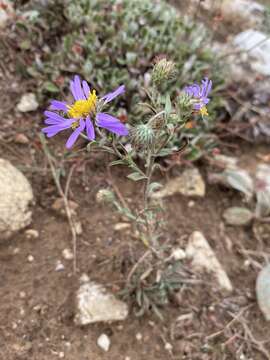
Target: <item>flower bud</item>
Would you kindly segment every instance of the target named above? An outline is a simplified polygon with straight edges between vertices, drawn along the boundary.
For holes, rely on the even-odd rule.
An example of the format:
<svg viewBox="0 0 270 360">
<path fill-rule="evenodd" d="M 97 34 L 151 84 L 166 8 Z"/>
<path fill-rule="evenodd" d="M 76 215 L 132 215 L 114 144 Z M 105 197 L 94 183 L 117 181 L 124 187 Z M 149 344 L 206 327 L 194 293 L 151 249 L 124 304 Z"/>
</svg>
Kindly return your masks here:
<svg viewBox="0 0 270 360">
<path fill-rule="evenodd" d="M 141 124 L 139 125 L 138 125 L 134 128 L 133 129 L 131 133 L 132 141 L 135 146 L 146 147 L 152 144 L 154 140 L 155 135 L 154 131 L 151 126 L 148 125 L 150 124 Z"/>
<path fill-rule="evenodd" d="M 159 58 L 156 62 L 153 69 L 152 76 L 152 80 L 154 84 L 159 85 L 163 82 L 174 77 L 176 72 L 175 67 L 175 63 L 172 61 L 170 61 L 165 58 Z"/>
</svg>

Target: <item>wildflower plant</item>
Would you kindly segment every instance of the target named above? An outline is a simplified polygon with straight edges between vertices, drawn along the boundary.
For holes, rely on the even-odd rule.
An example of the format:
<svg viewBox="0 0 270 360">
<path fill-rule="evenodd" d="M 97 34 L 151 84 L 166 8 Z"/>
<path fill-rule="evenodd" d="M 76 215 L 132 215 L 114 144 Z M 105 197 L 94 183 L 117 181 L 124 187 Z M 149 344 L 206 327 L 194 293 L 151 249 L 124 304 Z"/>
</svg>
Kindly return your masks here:
<svg viewBox="0 0 270 360">
<path fill-rule="evenodd" d="M 42 130 L 49 138 L 63 131 L 70 131 L 66 144 L 67 149 L 71 149 L 75 142 L 80 136 L 87 140 L 86 150 L 90 151 L 94 146 L 117 157 L 110 165 L 124 165 L 132 170 L 127 176 L 130 180 L 143 182 L 143 195 L 140 207 L 134 212 L 120 204 L 114 194 L 107 189 L 98 195 L 99 200 L 109 202 L 121 213 L 130 219 L 137 227 L 140 238 L 147 247 L 158 249 L 159 245 L 161 219 L 159 215 L 161 207 L 152 201 L 151 196 L 162 185 L 152 180 L 153 174 L 159 166 L 158 159 L 182 150 L 189 143 L 185 139 L 179 149 L 173 150 L 170 144 L 171 139 L 181 132 L 185 128 L 186 124 L 194 118 L 199 122 L 198 115 L 202 117 L 207 116 L 206 106 L 209 101 L 209 94 L 213 83 L 207 79 L 202 80 L 201 86 L 197 84 L 190 85 L 179 91 L 179 95 L 175 101 L 171 101 L 171 94 L 163 91 L 163 84 L 177 74 L 173 62 L 163 58 L 157 60 L 152 70 L 150 87 L 145 90 L 147 101 L 139 104 L 143 111 L 144 116 L 135 126 L 123 124 L 120 120 L 104 111 L 108 104 L 119 96 L 124 96 L 126 86 L 122 85 L 115 90 L 104 96 L 97 95 L 96 90 L 90 88 L 87 82 L 76 75 L 70 83 L 70 89 L 74 99 L 73 103 L 69 103 L 52 99 L 49 109 L 45 111 L 45 126 Z"/>
</svg>

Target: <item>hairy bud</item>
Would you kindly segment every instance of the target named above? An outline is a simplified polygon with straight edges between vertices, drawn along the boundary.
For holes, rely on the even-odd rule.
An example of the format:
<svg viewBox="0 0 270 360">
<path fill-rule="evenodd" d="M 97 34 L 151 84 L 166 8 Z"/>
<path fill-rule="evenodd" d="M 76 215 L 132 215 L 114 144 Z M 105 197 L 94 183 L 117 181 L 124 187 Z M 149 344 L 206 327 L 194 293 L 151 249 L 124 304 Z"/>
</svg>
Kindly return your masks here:
<svg viewBox="0 0 270 360">
<path fill-rule="evenodd" d="M 175 63 L 172 61 L 170 61 L 165 58 L 160 58 L 162 59 L 157 59 L 157 60 L 154 66 L 152 74 L 152 80 L 154 84 L 158 85 L 165 81 L 174 77 L 176 72 L 175 67 Z"/>
<path fill-rule="evenodd" d="M 141 124 L 139 125 L 138 125 L 134 128 L 133 129 L 131 133 L 132 141 L 135 146 L 144 147 L 146 147 L 150 145 L 154 142 L 154 138 L 155 136 L 153 128 L 147 124 Z"/>
</svg>

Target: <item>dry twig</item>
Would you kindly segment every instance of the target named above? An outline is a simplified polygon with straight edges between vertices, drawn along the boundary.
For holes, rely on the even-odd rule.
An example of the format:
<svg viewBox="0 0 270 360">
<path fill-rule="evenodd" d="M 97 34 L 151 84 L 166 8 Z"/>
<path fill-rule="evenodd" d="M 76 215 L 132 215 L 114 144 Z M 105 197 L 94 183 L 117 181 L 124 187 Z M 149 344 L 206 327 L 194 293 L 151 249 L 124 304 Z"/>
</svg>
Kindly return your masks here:
<svg viewBox="0 0 270 360">
<path fill-rule="evenodd" d="M 63 190 L 59 181 L 55 167 L 53 163 L 53 160 L 46 143 L 46 141 L 43 135 L 41 133 L 40 138 L 40 139 L 44 153 L 46 157 L 48 160 L 53 177 L 56 186 L 59 194 L 62 198 L 64 203 L 65 210 L 70 228 L 72 236 L 73 250 L 74 255 L 73 264 L 73 270 L 75 274 L 77 270 L 77 255 L 76 257 L 77 249 L 77 238 L 76 229 L 72 216 L 67 197 L 69 185 L 72 174 L 74 170 L 74 166 L 72 167 L 68 176 L 68 180 L 66 185 L 65 192 Z"/>
</svg>

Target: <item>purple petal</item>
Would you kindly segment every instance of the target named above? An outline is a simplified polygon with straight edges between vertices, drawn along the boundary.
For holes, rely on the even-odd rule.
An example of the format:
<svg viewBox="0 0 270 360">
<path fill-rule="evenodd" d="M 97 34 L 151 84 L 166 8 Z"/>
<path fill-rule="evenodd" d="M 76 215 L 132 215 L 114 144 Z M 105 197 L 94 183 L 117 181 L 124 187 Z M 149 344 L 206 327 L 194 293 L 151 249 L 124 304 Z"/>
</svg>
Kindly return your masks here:
<svg viewBox="0 0 270 360">
<path fill-rule="evenodd" d="M 97 124 L 98 126 L 106 129 L 113 133 L 118 134 L 116 135 L 121 135 L 125 136 L 128 135 L 128 130 L 125 125 L 120 122 L 120 120 L 108 114 L 104 113 L 98 113 L 97 116 Z"/>
<path fill-rule="evenodd" d="M 197 84 L 192 84 L 194 85 L 186 86 L 184 89 L 184 90 L 187 94 L 188 95 L 194 97 L 200 97 L 200 86 Z"/>
<path fill-rule="evenodd" d="M 86 131 L 88 139 L 92 141 L 93 140 L 95 139 L 95 133 L 93 124 L 89 116 L 87 116 L 86 119 Z"/>
<path fill-rule="evenodd" d="M 82 84 L 84 93 L 86 97 L 87 98 L 88 98 L 90 93 L 90 89 L 88 83 L 84 80 L 83 79 Z"/>
<path fill-rule="evenodd" d="M 77 74 L 74 78 L 74 88 L 76 93 L 80 100 L 84 100 L 86 99 L 83 91 L 81 85 L 81 80 L 79 76 Z"/>
<path fill-rule="evenodd" d="M 47 137 L 51 137 L 64 130 L 68 128 L 69 128 L 69 126 L 65 127 L 61 125 L 52 125 L 54 126 L 49 126 L 42 129 L 41 131 L 47 135 Z"/>
<path fill-rule="evenodd" d="M 75 100 L 79 100 L 79 96 L 78 98 L 76 91 L 75 90 L 75 85 L 73 80 L 71 80 L 70 83 L 70 90 Z"/>
<path fill-rule="evenodd" d="M 205 105 L 202 103 L 196 103 L 194 104 L 193 105 L 193 109 L 198 110 L 199 110 Z"/>
<path fill-rule="evenodd" d="M 79 127 L 76 128 L 73 132 L 68 139 L 66 143 L 66 146 L 69 150 L 72 147 L 78 138 L 80 134 L 85 128 L 85 124 L 84 120 L 81 119 L 80 122 Z"/>
<path fill-rule="evenodd" d="M 208 83 L 208 85 L 206 89 L 205 97 L 207 97 L 209 94 L 212 88 L 212 82 L 211 79 Z"/>
<path fill-rule="evenodd" d="M 50 109 L 52 110 L 67 111 L 67 107 L 66 102 L 56 101 L 58 100 L 52 100 L 50 105 Z"/>
<path fill-rule="evenodd" d="M 116 97 L 120 95 L 125 92 L 125 85 L 121 85 L 121 86 L 116 89 L 116 90 L 105 95 L 102 99 L 103 100 L 105 100 L 105 104 L 111 101 Z"/>
<path fill-rule="evenodd" d="M 61 123 L 66 121 L 66 119 L 60 115 L 54 112 L 49 111 L 45 111 L 44 114 L 47 118 L 55 120 L 55 122 Z"/>
<path fill-rule="evenodd" d="M 60 122 L 54 119 L 50 118 L 44 120 L 45 124 L 52 125 L 58 125 L 64 127 L 64 128 L 69 127 L 70 127 L 73 122 L 78 121 L 75 119 L 63 119 L 65 120 Z"/>
</svg>

